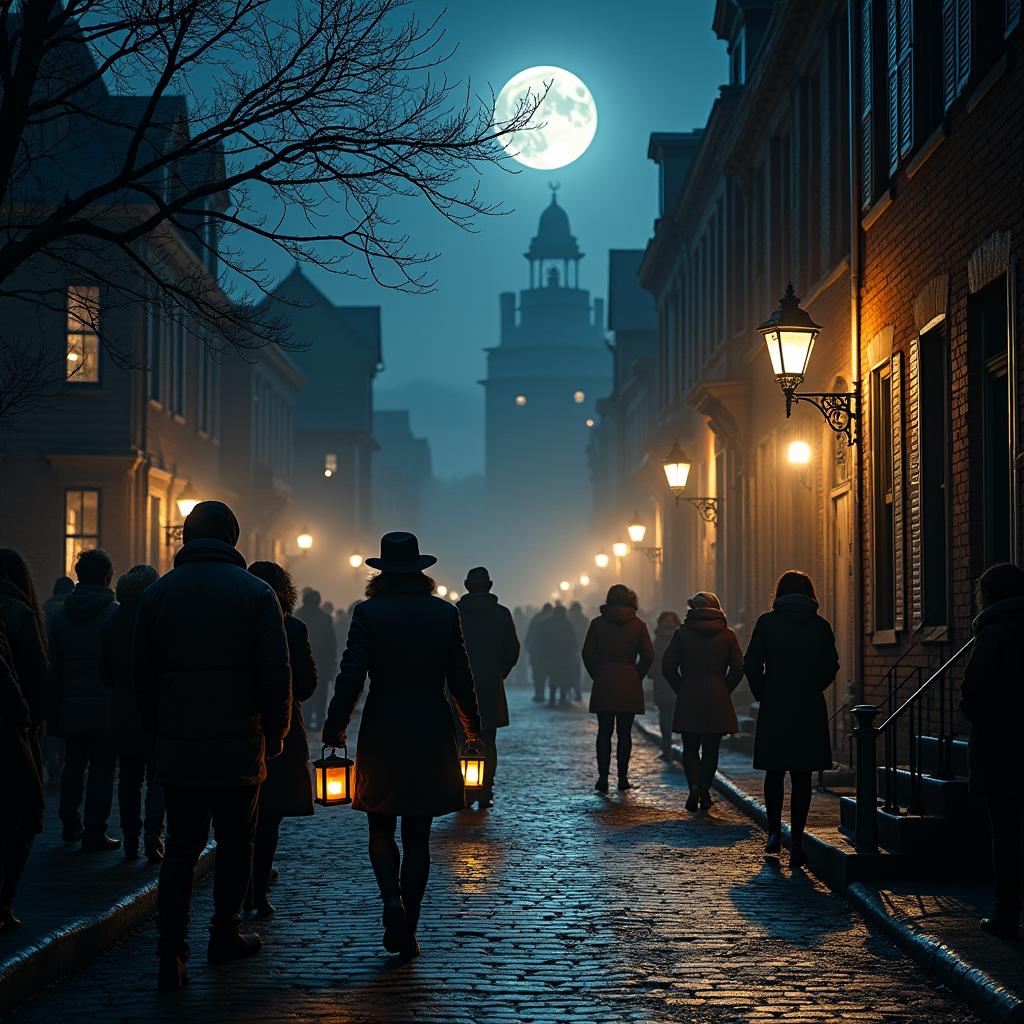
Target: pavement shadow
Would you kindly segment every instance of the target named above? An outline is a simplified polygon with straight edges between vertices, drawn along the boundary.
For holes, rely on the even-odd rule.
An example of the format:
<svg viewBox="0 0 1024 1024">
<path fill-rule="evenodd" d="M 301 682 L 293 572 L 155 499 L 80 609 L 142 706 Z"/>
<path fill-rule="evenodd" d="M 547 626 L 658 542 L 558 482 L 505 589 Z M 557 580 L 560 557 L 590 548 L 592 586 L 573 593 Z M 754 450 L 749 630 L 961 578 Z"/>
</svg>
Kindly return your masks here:
<svg viewBox="0 0 1024 1024">
<path fill-rule="evenodd" d="M 678 849 L 692 849 L 702 847 L 730 847 L 748 840 L 754 826 L 716 818 L 712 813 L 692 817 L 689 813 L 608 801 L 587 811 L 593 823 L 604 831 L 604 841 L 616 846 L 660 845 Z"/>
</svg>

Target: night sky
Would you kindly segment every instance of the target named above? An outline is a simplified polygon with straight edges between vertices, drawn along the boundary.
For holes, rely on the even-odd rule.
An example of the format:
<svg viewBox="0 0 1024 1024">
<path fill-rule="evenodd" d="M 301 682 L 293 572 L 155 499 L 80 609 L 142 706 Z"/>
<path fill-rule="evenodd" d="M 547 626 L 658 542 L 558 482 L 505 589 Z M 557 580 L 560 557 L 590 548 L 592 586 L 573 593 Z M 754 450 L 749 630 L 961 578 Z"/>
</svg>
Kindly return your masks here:
<svg viewBox="0 0 1024 1024">
<path fill-rule="evenodd" d="M 549 197 L 548 182 L 561 182 L 560 198 L 585 254 L 580 284 L 598 295 L 605 295 L 608 248 L 641 248 L 647 243 L 656 211 L 656 167 L 645 156 L 651 131 L 681 131 L 703 126 L 719 87 L 726 79 L 725 47 L 710 31 L 714 0 L 562 0 L 523 0 L 513 5 L 453 0 L 444 19 L 447 43 L 459 47 L 447 68 L 450 77 L 469 78 L 475 91 L 487 96 L 523 68 L 548 63 L 578 74 L 591 90 L 599 111 L 596 140 L 579 161 L 553 172 L 523 169 L 517 175 L 490 168 L 484 179 L 484 198 L 503 202 L 509 215 L 481 220 L 475 235 L 451 227 L 423 204 L 403 205 L 403 226 L 418 249 L 442 252 L 430 271 L 437 291 L 427 296 L 407 296 L 384 290 L 370 282 L 311 273 L 315 282 L 337 303 L 382 305 L 385 369 L 377 381 L 378 408 L 411 408 L 413 429 L 431 443 L 436 478 L 460 478 L 483 470 L 483 389 L 476 383 L 484 373 L 483 347 L 496 344 L 499 291 L 522 289 L 527 283 L 527 263 L 522 257 Z M 429 20 L 441 6 L 424 0 L 411 8 L 421 20 Z M 288 272 L 287 260 L 268 263 L 275 275 Z"/>
</svg>

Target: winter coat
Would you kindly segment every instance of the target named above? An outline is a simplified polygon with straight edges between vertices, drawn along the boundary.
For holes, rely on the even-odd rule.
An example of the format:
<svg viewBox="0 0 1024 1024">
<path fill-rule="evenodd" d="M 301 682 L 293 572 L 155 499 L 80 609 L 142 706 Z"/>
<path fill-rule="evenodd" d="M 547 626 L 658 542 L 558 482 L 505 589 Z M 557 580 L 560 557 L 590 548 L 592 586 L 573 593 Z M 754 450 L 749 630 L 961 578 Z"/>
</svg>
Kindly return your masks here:
<svg viewBox="0 0 1024 1024">
<path fill-rule="evenodd" d="M 267 762 L 267 777 L 261 788 L 259 801 L 260 813 L 273 817 L 306 816 L 314 813 L 308 742 L 300 704 L 312 697 L 317 688 L 318 677 L 305 623 L 291 615 L 285 615 L 284 624 L 287 638 L 292 679 L 292 701 L 290 725 L 281 755 Z"/>
<path fill-rule="evenodd" d="M 309 641 L 319 677 L 327 681 L 336 673 L 338 665 L 338 646 L 334 621 L 318 604 L 309 603 L 301 606 L 294 614 L 296 618 L 307 626 Z"/>
<path fill-rule="evenodd" d="M 818 603 L 806 595 L 790 594 L 776 600 L 772 610 L 760 616 L 754 628 L 743 665 L 753 695 L 759 702 L 752 767 L 762 770 L 818 771 L 830 769 L 833 765 L 824 692 L 839 671 L 839 661 L 832 629 L 829 623 L 817 613 Z"/>
<path fill-rule="evenodd" d="M 14 666 L 14 659 L 4 627 L 0 623 L 0 781 L 0 818 L 6 827 L 12 827 L 19 821 L 27 821 L 35 834 L 42 831 L 44 803 L 41 760 L 37 737 L 37 730 L 29 704 L 20 686 Z"/>
<path fill-rule="evenodd" d="M 111 746 L 116 753 L 131 756 L 146 756 L 153 747 L 152 737 L 147 736 L 143 727 L 142 716 L 131 670 L 132 638 L 139 605 L 137 601 L 119 604 L 113 614 L 104 621 L 101 633 L 101 679 L 111 693 Z"/>
<path fill-rule="evenodd" d="M 541 625 L 552 613 L 552 608 L 546 611 L 542 609 L 536 613 L 530 621 L 526 633 L 525 644 L 532 668 L 539 669 L 543 667 L 542 663 L 541 650 L 539 638 Z"/>
<path fill-rule="evenodd" d="M 971 724 L 968 752 L 970 790 L 976 794 L 1005 793 L 1008 798 L 1019 799 L 1019 782 L 1024 772 L 1024 751 L 1019 738 L 1020 723 L 1024 717 L 1024 598 L 1016 597 L 997 602 L 979 614 L 972 625 L 976 641 L 963 677 L 961 709 Z"/>
<path fill-rule="evenodd" d="M 104 585 L 79 583 L 65 600 L 64 607 L 55 614 L 50 624 L 49 638 L 51 711 L 49 726 L 51 734 L 62 737 L 108 736 L 111 728 L 111 694 L 101 679 L 102 634 L 105 622 L 116 612 L 117 605 L 113 591 Z"/>
<path fill-rule="evenodd" d="M 29 707 L 32 723 L 38 727 L 48 715 L 48 689 L 49 671 L 46 648 L 39 624 L 25 596 L 12 584 L 7 581 L 0 581 L 0 626 L 6 634 L 16 680 Z"/>
<path fill-rule="evenodd" d="M 520 646 L 510 610 L 499 604 L 496 595 L 488 593 L 470 593 L 463 596 L 458 603 L 464 639 L 472 671 L 483 730 L 509 726 L 509 715 L 504 683 L 519 659 Z"/>
<path fill-rule="evenodd" d="M 291 677 L 283 616 L 276 596 L 266 583 L 247 572 L 245 558 L 225 541 L 203 538 L 187 542 L 175 555 L 174 568 L 146 589 L 140 602 L 133 643 L 133 671 L 145 728 L 157 741 L 157 781 L 168 786 L 217 787 L 251 785 L 266 779 L 266 748 L 276 749 L 287 732 L 291 714 Z"/>
<path fill-rule="evenodd" d="M 451 603 L 423 592 L 409 592 L 396 583 L 396 591 L 367 599 L 355 608 L 324 730 L 325 742 L 333 742 L 346 732 L 368 674 L 369 690 L 362 713 L 357 743 L 353 807 L 358 810 L 397 815 L 442 815 L 464 808 L 465 798 L 455 727 L 446 694 L 446 685 L 466 735 L 479 738 L 481 727 L 479 709 L 457 609 Z"/>
<path fill-rule="evenodd" d="M 676 629 L 670 621 L 656 626 L 653 635 L 653 647 L 654 657 L 647 676 L 653 680 L 653 693 L 655 705 L 662 710 L 674 710 L 676 701 L 676 694 L 670 685 L 662 670 L 662 660 Z"/>
<path fill-rule="evenodd" d="M 743 677 L 743 661 L 738 641 L 722 610 L 707 608 L 692 608 L 674 634 L 663 657 L 662 666 L 664 676 L 677 695 L 673 720 L 673 732 L 734 734 L 739 729 L 731 695 Z"/>
<path fill-rule="evenodd" d="M 646 624 L 637 615 L 633 607 L 603 604 L 600 616 L 591 622 L 584 644 L 582 654 L 585 667 L 593 682 L 589 710 L 593 712 L 644 713 L 643 679 L 647 674 L 654 657 L 653 648 Z"/>
<path fill-rule="evenodd" d="M 580 651 L 572 624 L 563 606 L 558 606 L 537 626 L 536 645 L 538 653 L 538 662 L 542 664 L 553 685 L 565 688 L 577 686 L 579 681 Z"/>
</svg>

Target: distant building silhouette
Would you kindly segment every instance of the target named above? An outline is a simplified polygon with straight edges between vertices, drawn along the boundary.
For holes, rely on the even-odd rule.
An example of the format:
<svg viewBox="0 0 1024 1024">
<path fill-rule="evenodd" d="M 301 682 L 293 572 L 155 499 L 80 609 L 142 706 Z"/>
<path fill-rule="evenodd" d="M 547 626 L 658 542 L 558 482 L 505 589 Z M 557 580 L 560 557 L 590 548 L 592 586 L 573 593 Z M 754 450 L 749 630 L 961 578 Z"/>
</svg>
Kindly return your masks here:
<svg viewBox="0 0 1024 1024">
<path fill-rule="evenodd" d="M 373 529 L 376 534 L 400 529 L 420 533 L 420 519 L 425 486 L 431 477 L 431 452 L 428 440 L 414 436 L 410 424 L 410 413 L 406 410 L 374 411 L 373 418 L 373 433 L 379 448 L 373 463 Z"/>
</svg>

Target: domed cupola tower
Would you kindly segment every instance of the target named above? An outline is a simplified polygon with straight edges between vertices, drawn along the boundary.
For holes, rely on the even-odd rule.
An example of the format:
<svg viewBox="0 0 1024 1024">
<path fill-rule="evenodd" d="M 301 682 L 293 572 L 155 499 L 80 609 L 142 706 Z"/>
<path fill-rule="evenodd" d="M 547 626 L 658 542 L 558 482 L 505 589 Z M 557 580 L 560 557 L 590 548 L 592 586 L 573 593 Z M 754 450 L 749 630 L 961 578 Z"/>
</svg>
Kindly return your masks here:
<svg viewBox="0 0 1024 1024">
<path fill-rule="evenodd" d="M 525 256 L 529 265 L 529 287 L 519 293 L 500 294 L 500 344 L 487 350 L 486 405 L 486 476 L 489 514 L 500 532 L 509 560 L 504 573 L 516 580 L 516 599 L 533 600 L 546 596 L 535 593 L 542 565 L 561 548 L 559 561 L 547 564 L 548 575 L 566 570 L 576 557 L 565 550 L 566 537 L 583 537 L 590 494 L 586 449 L 597 400 L 611 391 L 611 355 L 604 337 L 604 302 L 580 287 L 579 265 L 584 256 L 571 229 L 569 218 L 553 190 Z"/>
</svg>

